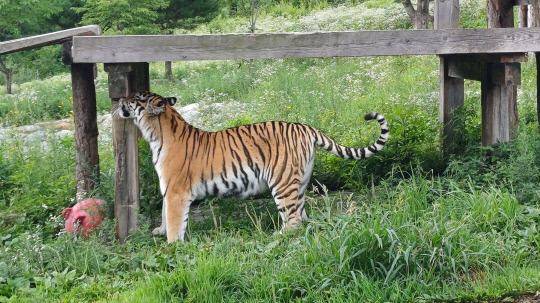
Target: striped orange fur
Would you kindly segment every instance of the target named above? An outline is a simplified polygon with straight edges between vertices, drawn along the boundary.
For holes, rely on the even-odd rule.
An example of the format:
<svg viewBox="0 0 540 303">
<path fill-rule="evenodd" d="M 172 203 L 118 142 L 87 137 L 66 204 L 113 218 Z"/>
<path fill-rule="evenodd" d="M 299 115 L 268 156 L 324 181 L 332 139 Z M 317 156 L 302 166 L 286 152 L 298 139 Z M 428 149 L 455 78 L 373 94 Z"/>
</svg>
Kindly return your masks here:
<svg viewBox="0 0 540 303">
<path fill-rule="evenodd" d="M 196 128 L 187 123 L 172 106 L 177 100 L 173 97 L 165 97 L 149 92 L 136 92 L 121 100 L 115 115 L 124 118 L 132 118 L 149 144 L 152 151 L 152 159 L 160 181 L 160 188 L 163 198 L 162 225 L 154 230 L 154 233 L 166 234 L 169 243 L 184 238 L 190 204 L 196 200 L 211 196 L 224 197 L 247 197 L 267 190 L 271 191 L 283 222 L 283 229 L 290 229 L 307 219 L 305 208 L 305 191 L 312 172 L 316 145 L 335 155 L 348 159 L 361 159 L 369 157 L 382 149 L 388 138 L 389 134 L 387 123 L 383 116 L 377 113 L 370 113 L 365 116 L 366 120 L 376 119 L 381 127 L 381 134 L 375 143 L 365 148 L 350 148 L 338 144 L 318 130 L 307 125 L 295 123 L 271 121 L 236 127 L 217 132 L 207 132 Z"/>
</svg>

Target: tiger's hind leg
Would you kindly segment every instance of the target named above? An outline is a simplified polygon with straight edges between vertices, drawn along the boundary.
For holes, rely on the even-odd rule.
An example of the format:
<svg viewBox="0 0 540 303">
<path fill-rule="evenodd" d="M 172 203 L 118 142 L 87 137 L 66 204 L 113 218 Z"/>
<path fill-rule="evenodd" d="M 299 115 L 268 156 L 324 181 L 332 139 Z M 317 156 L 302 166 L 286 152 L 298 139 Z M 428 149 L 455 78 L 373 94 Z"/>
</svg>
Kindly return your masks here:
<svg viewBox="0 0 540 303">
<path fill-rule="evenodd" d="M 292 182 L 294 183 L 283 186 L 279 188 L 276 187 L 272 188 L 272 193 L 283 223 L 280 233 L 287 231 L 294 228 L 301 222 L 301 218 L 298 213 L 299 187 L 298 182 Z"/>
<path fill-rule="evenodd" d="M 314 153 L 312 150 L 310 156 L 303 175 L 301 179 L 298 195 L 297 211 L 301 221 L 308 221 L 308 217 L 305 208 L 305 192 L 311 176 L 313 170 L 314 160 Z"/>
<path fill-rule="evenodd" d="M 304 190 L 300 190 L 299 192 L 299 196 L 297 204 L 297 214 L 300 219 L 301 222 L 306 221 L 308 221 L 309 218 L 308 217 L 305 208 L 305 187 Z"/>
</svg>

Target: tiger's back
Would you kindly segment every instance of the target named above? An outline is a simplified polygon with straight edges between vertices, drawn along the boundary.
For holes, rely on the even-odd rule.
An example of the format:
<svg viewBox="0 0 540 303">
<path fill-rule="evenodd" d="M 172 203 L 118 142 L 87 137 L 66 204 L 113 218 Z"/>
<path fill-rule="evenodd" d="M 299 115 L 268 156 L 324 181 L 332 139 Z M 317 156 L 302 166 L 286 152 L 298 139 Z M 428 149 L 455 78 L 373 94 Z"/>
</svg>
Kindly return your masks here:
<svg viewBox="0 0 540 303">
<path fill-rule="evenodd" d="M 381 127 L 381 135 L 373 145 L 358 149 L 345 147 L 336 143 L 318 130 L 303 124 L 284 122 L 265 122 L 231 128 L 218 132 L 206 132 L 189 125 L 172 106 L 177 99 L 164 97 L 148 92 L 140 92 L 120 101 L 120 114 L 125 118 L 133 118 L 152 150 L 154 164 L 160 180 L 160 185 L 164 200 L 162 225 L 153 232 L 158 233 L 166 233 L 169 243 L 178 239 L 183 240 L 187 221 L 189 206 L 194 200 L 212 196 L 225 197 L 237 196 L 245 198 L 269 189 L 274 199 L 284 224 L 283 229 L 293 228 L 306 218 L 304 194 L 312 172 L 316 145 L 340 157 L 351 159 L 362 159 L 370 156 L 383 148 L 389 133 L 386 121 L 382 115 L 374 113 L 366 115 L 366 120 L 377 119 Z"/>
</svg>

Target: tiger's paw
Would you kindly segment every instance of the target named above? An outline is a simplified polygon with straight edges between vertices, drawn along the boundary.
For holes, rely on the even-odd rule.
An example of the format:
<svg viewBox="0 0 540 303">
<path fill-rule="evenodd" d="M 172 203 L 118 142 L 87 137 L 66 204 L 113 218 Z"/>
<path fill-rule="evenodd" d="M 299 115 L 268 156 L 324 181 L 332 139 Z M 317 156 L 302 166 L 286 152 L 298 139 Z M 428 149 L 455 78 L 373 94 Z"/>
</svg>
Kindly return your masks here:
<svg viewBox="0 0 540 303">
<path fill-rule="evenodd" d="M 153 229 L 152 234 L 157 235 L 165 235 L 166 231 L 166 228 L 164 226 L 160 226 Z"/>
</svg>

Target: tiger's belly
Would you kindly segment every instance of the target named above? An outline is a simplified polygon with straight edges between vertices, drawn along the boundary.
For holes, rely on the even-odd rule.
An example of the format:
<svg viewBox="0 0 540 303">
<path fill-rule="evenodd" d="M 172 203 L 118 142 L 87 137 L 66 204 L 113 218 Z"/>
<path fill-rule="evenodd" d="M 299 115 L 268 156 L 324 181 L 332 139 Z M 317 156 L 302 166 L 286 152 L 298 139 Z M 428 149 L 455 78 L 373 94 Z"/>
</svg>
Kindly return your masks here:
<svg viewBox="0 0 540 303">
<path fill-rule="evenodd" d="M 228 178 L 221 176 L 213 180 L 201 181 L 192 191 L 195 201 L 209 197 L 231 198 L 233 197 L 246 198 L 263 192 L 269 189 L 267 181 L 260 177 L 256 178 L 253 175 L 253 178 Z"/>
</svg>

